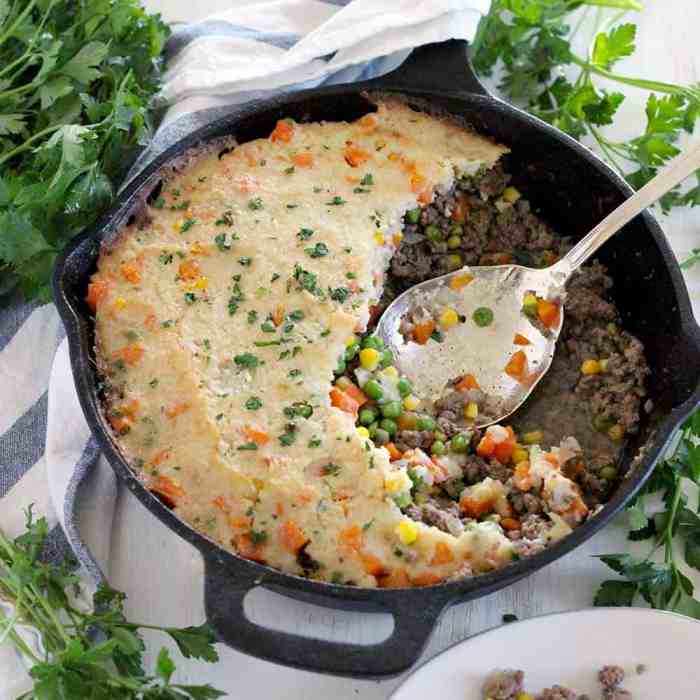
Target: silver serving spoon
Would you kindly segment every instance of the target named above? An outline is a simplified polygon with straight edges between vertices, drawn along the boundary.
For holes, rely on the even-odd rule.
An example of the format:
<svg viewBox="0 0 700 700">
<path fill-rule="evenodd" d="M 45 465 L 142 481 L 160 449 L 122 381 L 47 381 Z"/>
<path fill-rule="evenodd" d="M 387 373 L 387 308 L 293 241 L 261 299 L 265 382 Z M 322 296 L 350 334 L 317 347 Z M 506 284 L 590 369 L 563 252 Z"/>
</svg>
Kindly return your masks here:
<svg viewBox="0 0 700 700">
<path fill-rule="evenodd" d="M 472 375 L 481 390 L 496 399 L 485 413 L 480 412 L 474 421 L 476 427 L 486 426 L 508 417 L 523 403 L 550 367 L 562 325 L 565 302 L 564 287 L 573 272 L 589 259 L 608 239 L 647 207 L 700 167 L 700 143 L 670 162 L 657 176 L 612 212 L 558 262 L 546 269 L 532 269 L 517 265 L 484 266 L 465 268 L 416 285 L 401 295 L 386 309 L 379 322 L 376 332 L 393 352 L 397 369 L 412 382 L 415 394 L 424 399 L 438 399 L 459 376 Z M 431 339 L 422 345 L 401 334 L 401 322 L 421 308 L 439 313 L 446 308 L 454 309 L 463 321 L 441 332 L 442 342 Z M 559 314 L 543 334 L 523 311 L 525 295 L 532 292 L 539 298 L 560 303 Z M 476 309 L 489 309 L 494 316 L 489 325 L 478 326 L 473 317 Z M 514 358 L 515 353 L 524 353 L 526 366 L 516 379 L 522 354 Z M 530 343 L 520 346 L 514 342 L 517 333 Z M 509 364 L 511 374 L 504 372 Z"/>
</svg>

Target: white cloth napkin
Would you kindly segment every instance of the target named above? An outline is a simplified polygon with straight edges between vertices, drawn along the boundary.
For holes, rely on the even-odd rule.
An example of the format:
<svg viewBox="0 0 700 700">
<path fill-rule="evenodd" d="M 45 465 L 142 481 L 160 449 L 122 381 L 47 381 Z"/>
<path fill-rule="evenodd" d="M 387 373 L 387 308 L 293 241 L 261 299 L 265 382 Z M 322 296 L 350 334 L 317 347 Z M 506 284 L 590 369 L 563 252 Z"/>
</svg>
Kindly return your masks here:
<svg viewBox="0 0 700 700">
<path fill-rule="evenodd" d="M 132 170 L 132 175 L 173 142 L 215 117 L 229 105 L 269 96 L 278 92 L 371 78 L 398 67 L 413 47 L 454 38 L 472 39 L 481 14 L 488 10 L 489 0 L 353 0 L 276 0 L 232 9 L 176 31 L 168 44 L 169 65 L 161 96 L 172 104 L 156 136 Z M 0 403 L 0 528 L 11 535 L 21 532 L 24 522 L 23 509 L 34 503 L 34 513 L 47 517 L 61 554 L 61 528 L 92 584 L 109 575 L 111 538 L 119 486 L 109 465 L 99 454 L 80 409 L 70 369 L 67 344 L 54 306 L 35 308 L 17 305 L 5 316 L 0 308 L 0 396 L 10 398 Z M 30 683 L 15 653 L 6 645 L 0 645 L 0 700 L 11 700 Z M 168 595 L 168 573 L 157 562 L 139 561 L 139 575 Z M 152 517 L 144 508 L 126 524 L 146 538 L 155 536 L 146 525 Z"/>
</svg>

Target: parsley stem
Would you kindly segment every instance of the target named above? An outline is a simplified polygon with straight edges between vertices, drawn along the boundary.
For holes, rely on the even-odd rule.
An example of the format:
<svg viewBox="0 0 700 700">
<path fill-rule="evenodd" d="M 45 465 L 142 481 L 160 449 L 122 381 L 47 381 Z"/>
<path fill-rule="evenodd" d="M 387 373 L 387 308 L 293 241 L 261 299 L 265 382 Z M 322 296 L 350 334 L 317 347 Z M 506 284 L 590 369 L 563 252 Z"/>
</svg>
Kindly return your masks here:
<svg viewBox="0 0 700 700">
<path fill-rule="evenodd" d="M 46 128 L 36 133 L 19 146 L 5 154 L 4 156 L 0 158 L 0 165 L 9 160 L 9 159 L 22 152 L 29 149 L 31 143 L 63 127 L 63 124 L 58 124 Z M 0 93 L 0 97 L 9 93 Z"/>
<path fill-rule="evenodd" d="M 1 36 L 0 34 L 0 47 L 6 39 L 13 35 L 15 31 L 21 24 L 27 16 L 33 9 L 36 4 L 36 0 L 30 0 L 27 6 L 15 19 L 15 20 Z"/>
<path fill-rule="evenodd" d="M 590 132 L 609 161 L 618 172 L 623 179 L 625 178 L 625 172 L 616 160 L 611 151 L 609 144 L 599 131 L 590 123 L 586 121 L 586 125 Z"/>
<path fill-rule="evenodd" d="M 615 8 L 625 10 L 641 11 L 643 7 L 640 3 L 635 0 L 585 0 L 586 5 L 602 7 Z"/>
</svg>

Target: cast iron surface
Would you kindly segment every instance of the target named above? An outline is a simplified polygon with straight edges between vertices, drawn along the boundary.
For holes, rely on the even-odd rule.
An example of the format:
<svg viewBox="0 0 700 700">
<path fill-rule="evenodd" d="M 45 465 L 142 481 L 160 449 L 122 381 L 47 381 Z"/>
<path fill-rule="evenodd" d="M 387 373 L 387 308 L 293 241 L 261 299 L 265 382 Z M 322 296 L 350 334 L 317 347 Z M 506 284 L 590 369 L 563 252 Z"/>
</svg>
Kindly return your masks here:
<svg viewBox="0 0 700 700">
<path fill-rule="evenodd" d="M 554 227 L 580 237 L 631 193 L 628 186 L 583 146 L 540 121 L 486 94 L 467 66 L 465 42 L 450 42 L 417 49 L 398 71 L 371 82 L 312 90 L 242 107 L 196 131 L 158 157 L 123 190 L 108 215 L 72 243 L 57 261 L 54 278 L 55 300 L 67 330 L 73 372 L 81 404 L 90 427 L 118 477 L 155 516 L 202 553 L 205 563 L 205 606 L 208 619 L 223 642 L 246 653 L 299 668 L 358 677 L 386 677 L 403 672 L 417 660 L 444 610 L 452 603 L 480 597 L 512 583 L 566 554 L 608 522 L 640 487 L 680 422 L 700 403 L 700 336 L 678 265 L 657 222 L 647 213 L 637 218 L 601 251 L 599 259 L 608 267 L 616 283 L 612 292 L 626 328 L 643 340 L 652 373 L 648 388 L 657 408 L 625 450 L 619 467 L 627 476 L 601 513 L 543 552 L 484 575 L 417 589 L 367 589 L 316 582 L 287 574 L 233 555 L 191 528 L 144 488 L 125 462 L 101 412 L 93 360 L 93 318 L 84 300 L 90 275 L 94 271 L 101 241 L 111 238 L 158 184 L 160 168 L 189 148 L 212 139 L 234 134 L 240 142 L 268 135 L 278 118 L 290 116 L 300 120 L 352 120 L 372 109 L 362 93 L 370 89 L 402 94 L 422 105 L 459 116 L 482 132 L 512 147 L 505 166 L 514 176 L 514 183 Z M 391 612 L 395 629 L 385 641 L 370 646 L 323 641 L 260 627 L 246 617 L 242 604 L 247 592 L 258 585 L 310 602 L 340 608 Z"/>
</svg>

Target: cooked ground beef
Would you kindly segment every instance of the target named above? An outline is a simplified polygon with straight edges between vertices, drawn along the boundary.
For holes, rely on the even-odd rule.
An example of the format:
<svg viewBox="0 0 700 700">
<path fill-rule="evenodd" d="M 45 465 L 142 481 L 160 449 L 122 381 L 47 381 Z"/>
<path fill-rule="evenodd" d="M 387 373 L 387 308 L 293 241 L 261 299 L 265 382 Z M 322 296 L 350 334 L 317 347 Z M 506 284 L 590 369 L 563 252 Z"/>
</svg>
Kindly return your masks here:
<svg viewBox="0 0 700 700">
<path fill-rule="evenodd" d="M 605 690 L 606 689 L 616 688 L 617 686 L 621 685 L 625 678 L 625 674 L 624 669 L 619 666 L 613 665 L 606 665 L 598 672 L 598 680 Z"/>
<path fill-rule="evenodd" d="M 491 673 L 484 682 L 482 689 L 482 695 L 484 699 L 497 700 L 517 700 L 518 695 L 523 692 L 524 671 L 518 670 L 498 670 Z"/>
<path fill-rule="evenodd" d="M 541 693 L 536 696 L 536 700 L 585 700 L 586 696 L 579 696 L 575 691 L 559 685 L 555 685 L 550 688 L 544 689 Z"/>
</svg>

